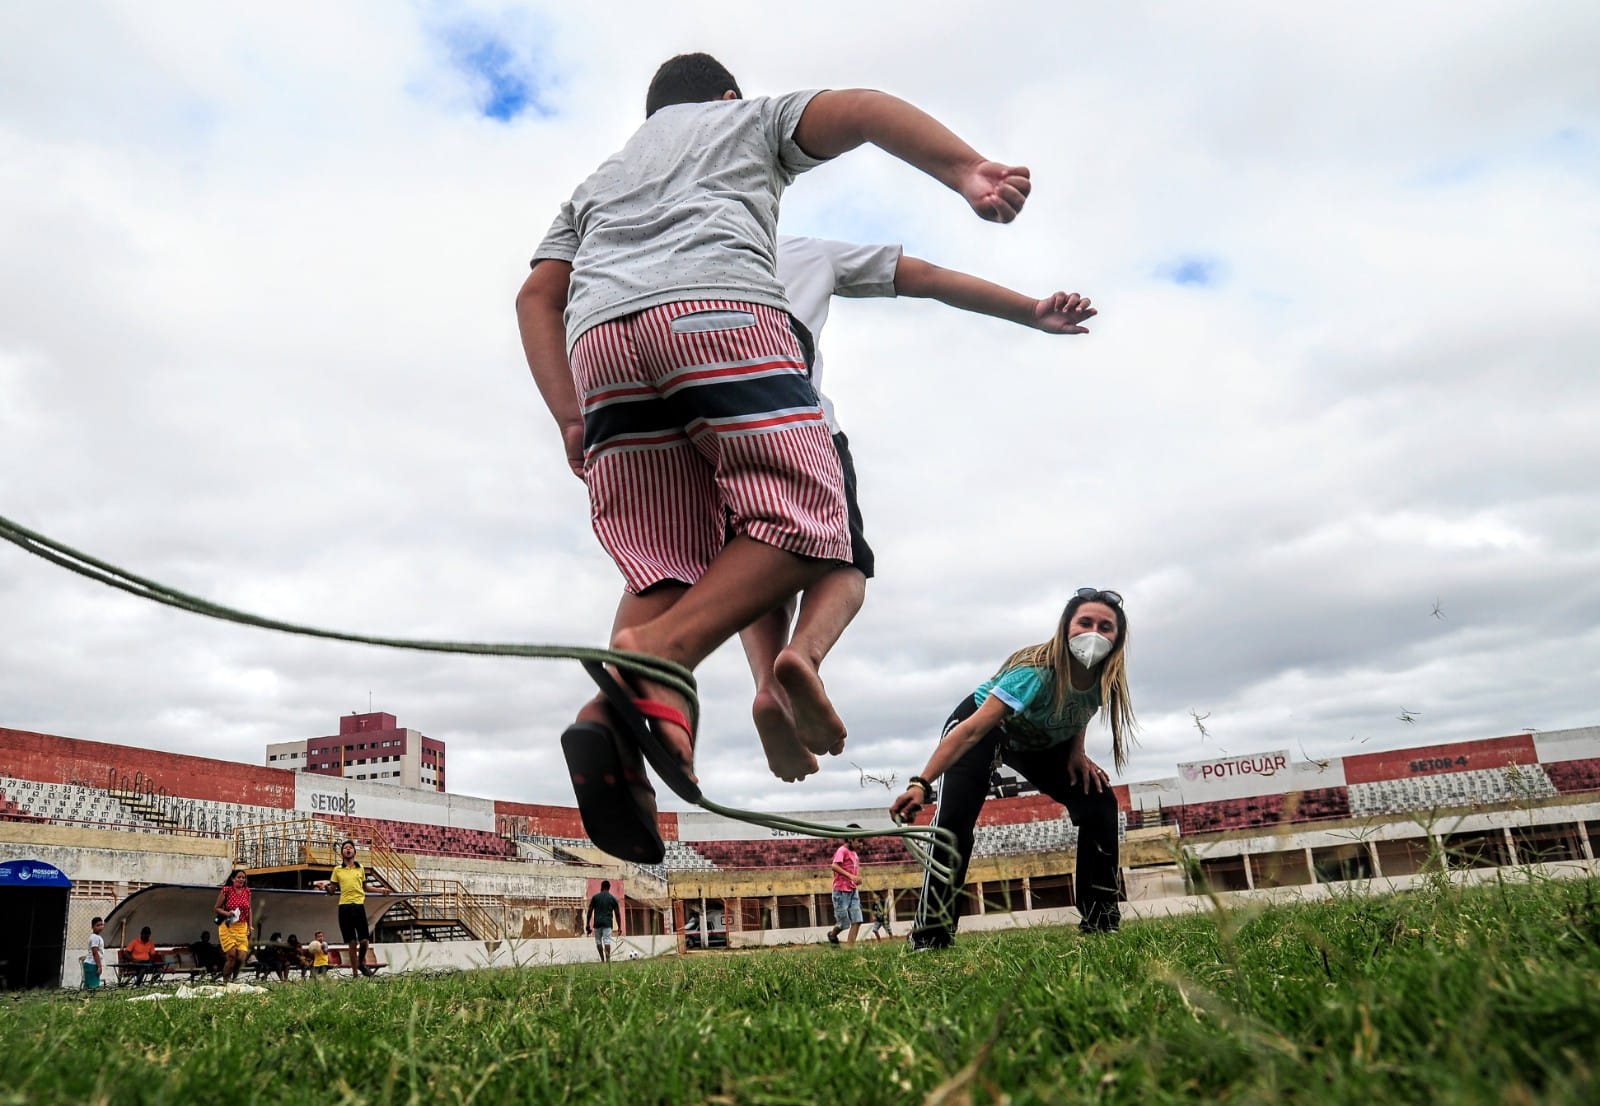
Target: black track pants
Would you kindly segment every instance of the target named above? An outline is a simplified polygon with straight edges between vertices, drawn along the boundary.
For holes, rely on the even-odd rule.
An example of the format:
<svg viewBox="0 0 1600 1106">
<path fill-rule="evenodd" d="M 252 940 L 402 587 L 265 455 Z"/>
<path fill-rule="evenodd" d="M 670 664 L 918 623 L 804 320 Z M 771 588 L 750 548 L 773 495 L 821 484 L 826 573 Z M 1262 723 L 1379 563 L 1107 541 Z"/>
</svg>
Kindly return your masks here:
<svg viewBox="0 0 1600 1106">
<path fill-rule="evenodd" d="M 1118 905 L 1118 808 L 1110 786 L 1086 794 L 1081 786 L 1068 783 L 1066 746 L 1037 751 L 1025 751 L 1008 748 L 1003 724 L 996 727 L 945 772 L 934 824 L 955 833 L 960 855 L 948 882 L 930 873 L 925 878 L 912 938 L 917 945 L 945 945 L 953 939 L 960 893 L 974 846 L 974 828 L 986 797 L 996 756 L 1052 799 L 1064 805 L 1078 832 L 1074 898 L 1086 931 L 1117 929 L 1121 917 Z M 978 706 L 970 695 L 950 714 L 944 733 L 976 711 Z"/>
</svg>

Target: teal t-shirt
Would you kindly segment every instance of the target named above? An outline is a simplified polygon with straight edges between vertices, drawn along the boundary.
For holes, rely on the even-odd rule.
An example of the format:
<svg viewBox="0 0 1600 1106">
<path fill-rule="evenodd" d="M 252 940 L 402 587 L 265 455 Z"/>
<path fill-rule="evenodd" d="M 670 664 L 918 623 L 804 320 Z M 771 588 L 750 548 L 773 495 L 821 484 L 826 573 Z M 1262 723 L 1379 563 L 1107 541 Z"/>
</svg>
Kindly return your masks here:
<svg viewBox="0 0 1600 1106">
<path fill-rule="evenodd" d="M 992 695 L 1014 711 L 1003 723 L 1010 747 L 1026 750 L 1045 749 L 1068 742 L 1084 730 L 1101 706 L 1099 681 L 1095 680 L 1087 691 L 1069 689 L 1059 712 L 1055 709 L 1053 673 L 1046 667 L 1020 666 L 1002 672 L 984 683 L 973 693 L 979 707 Z"/>
</svg>

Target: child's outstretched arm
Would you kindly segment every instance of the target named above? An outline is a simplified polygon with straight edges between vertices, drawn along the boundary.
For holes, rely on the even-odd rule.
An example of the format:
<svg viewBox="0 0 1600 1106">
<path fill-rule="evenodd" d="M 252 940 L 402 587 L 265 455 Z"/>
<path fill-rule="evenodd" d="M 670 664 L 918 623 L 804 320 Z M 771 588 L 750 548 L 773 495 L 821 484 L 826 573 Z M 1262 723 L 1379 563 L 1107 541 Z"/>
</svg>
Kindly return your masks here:
<svg viewBox="0 0 1600 1106">
<path fill-rule="evenodd" d="M 576 475 L 583 476 L 583 421 L 566 351 L 564 318 L 571 272 L 571 263 L 544 258 L 536 264 L 516 296 L 516 311 L 524 350 L 532 375 L 548 408 L 561 430 L 569 466 Z"/>
<path fill-rule="evenodd" d="M 906 297 L 931 298 L 953 307 L 1010 321 L 1054 334 L 1081 334 L 1089 331 L 1081 324 L 1097 314 L 1089 299 L 1074 293 L 1058 292 L 1038 300 L 964 272 L 947 269 L 908 255 L 903 255 L 897 266 L 894 279 L 896 295 Z"/>
<path fill-rule="evenodd" d="M 1028 169 L 987 160 L 937 120 L 907 102 L 875 90 L 857 89 L 822 91 L 807 104 L 793 135 L 802 149 L 816 158 L 831 158 L 868 142 L 920 169 L 962 195 L 981 218 L 1002 223 L 1010 222 L 1020 211 L 1032 187 Z"/>
</svg>

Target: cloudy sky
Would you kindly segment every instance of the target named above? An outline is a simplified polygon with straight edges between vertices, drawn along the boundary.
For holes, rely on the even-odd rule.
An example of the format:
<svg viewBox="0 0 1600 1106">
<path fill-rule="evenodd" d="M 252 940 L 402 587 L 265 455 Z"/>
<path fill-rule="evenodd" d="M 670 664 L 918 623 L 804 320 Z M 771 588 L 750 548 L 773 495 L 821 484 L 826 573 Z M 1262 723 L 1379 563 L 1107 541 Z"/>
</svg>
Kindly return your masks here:
<svg viewBox="0 0 1600 1106">
<path fill-rule="evenodd" d="M 700 48 L 719 54 L 752 95 L 809 87 L 878 86 L 929 109 L 989 156 L 1031 166 L 1036 191 L 1014 225 L 980 223 L 952 192 L 870 150 L 801 177 L 783 203 L 788 232 L 904 244 L 911 253 L 1031 292 L 1083 291 L 1103 310 L 1089 337 L 1050 337 L 918 301 L 844 301 L 823 337 L 831 392 L 854 443 L 880 578 L 823 675 L 852 733 L 846 754 L 798 786 L 770 779 L 749 720 L 747 670 L 730 648 L 704 666 L 700 778 L 718 800 L 779 810 L 864 805 L 888 796 L 860 775 L 916 772 L 949 709 L 1016 647 L 1045 637 L 1074 587 L 1115 587 L 1127 597 L 1139 744 L 1125 781 L 1173 775 L 1179 761 L 1281 748 L 1318 757 L 1600 722 L 1600 82 L 1600 19 L 1590 4 L 1254 5 L 1008 5 L 1004 18 L 973 18 L 970 5 L 818 3 L 795 19 L 764 5 L 554 4 L 0 6 L 0 514 L 134 571 L 219 602 L 287 620 L 393 636 L 601 644 L 620 588 L 522 359 L 511 305 L 529 254 L 570 189 L 638 125 L 647 77 L 665 55 Z M 0 546 L 0 726 L 262 763 L 265 743 L 324 734 L 369 704 L 448 744 L 452 791 L 524 801 L 571 801 L 555 739 L 589 686 L 576 665 L 421 655 L 302 639 L 207 621 L 103 588 Z M 1096 724 L 1089 747 L 1109 759 L 1109 735 Z"/>
</svg>

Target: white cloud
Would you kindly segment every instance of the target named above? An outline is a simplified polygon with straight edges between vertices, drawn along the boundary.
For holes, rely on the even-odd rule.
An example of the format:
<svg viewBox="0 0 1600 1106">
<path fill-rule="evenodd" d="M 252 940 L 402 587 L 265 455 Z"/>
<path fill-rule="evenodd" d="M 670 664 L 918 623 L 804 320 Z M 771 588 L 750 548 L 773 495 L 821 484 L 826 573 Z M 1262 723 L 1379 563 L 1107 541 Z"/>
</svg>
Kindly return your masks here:
<svg viewBox="0 0 1600 1106">
<path fill-rule="evenodd" d="M 1285 746 L 1317 755 L 1595 721 L 1590 686 L 1600 662 L 1600 560 L 1596 257 L 1599 28 L 1577 5 L 1528 18 L 1518 5 L 1308 12 L 1228 4 L 1140 13 L 1026 4 L 1002 20 L 971 20 L 969 6 L 818 4 L 801 21 L 724 5 L 613 5 L 604 21 L 558 5 L 351 5 L 295 11 L 105 5 L 74 17 L 13 4 L 0 19 L 0 513 L 158 580 L 221 602 L 292 620 L 392 635 L 599 643 L 620 586 L 588 530 L 585 504 L 520 360 L 510 300 L 557 202 L 636 124 L 649 72 L 670 51 L 719 52 L 753 94 L 814 85 L 885 87 L 931 108 L 988 153 L 1030 164 L 1038 187 L 1016 225 L 985 226 L 931 181 L 866 151 L 798 181 L 784 214 L 795 232 L 903 240 L 912 252 L 1034 291 L 1083 290 L 1104 309 L 1089 338 L 1050 338 L 921 303 L 840 303 L 826 336 L 832 390 L 856 450 L 880 572 L 864 612 L 824 671 L 853 735 L 847 756 L 801 786 L 776 785 L 755 753 L 744 662 L 727 649 L 705 667 L 701 778 L 713 795 L 753 806 L 826 808 L 862 801 L 859 772 L 915 772 L 948 710 L 1017 645 L 1044 637 L 1072 587 L 1115 586 L 1129 597 L 1136 699 L 1146 726 L 1132 778 L 1166 775 L 1198 751 L 1191 708 L 1232 753 Z M 452 787 L 471 794 L 567 802 L 554 739 L 588 689 L 576 666 L 399 653 L 270 635 L 145 606 L 13 552 L 0 553 L 0 725 L 260 761 L 265 742 L 332 732 L 337 715 L 372 704 L 450 745 Z M 554 113 L 502 122 L 476 114 L 482 91 L 441 44 L 444 27 L 498 28 Z M 1178 287 L 1157 274 L 1196 256 L 1217 264 L 1214 284 Z"/>
</svg>

